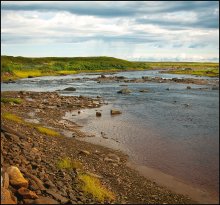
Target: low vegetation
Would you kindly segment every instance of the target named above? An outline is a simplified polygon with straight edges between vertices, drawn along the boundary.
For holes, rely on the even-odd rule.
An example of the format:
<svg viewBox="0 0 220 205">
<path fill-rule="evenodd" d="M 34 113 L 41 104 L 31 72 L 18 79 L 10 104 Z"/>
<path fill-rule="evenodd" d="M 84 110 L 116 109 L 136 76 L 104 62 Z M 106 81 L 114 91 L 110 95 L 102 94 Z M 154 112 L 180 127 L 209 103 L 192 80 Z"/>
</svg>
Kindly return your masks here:
<svg viewBox="0 0 220 205">
<path fill-rule="evenodd" d="M 2 116 L 2 118 L 13 121 L 19 123 L 23 123 L 24 122 L 21 118 L 14 114 L 10 113 L 3 113 Z"/>
<path fill-rule="evenodd" d="M 106 201 L 113 201 L 115 198 L 114 194 L 101 184 L 100 180 L 94 177 L 90 176 L 86 174 L 81 174 L 77 177 L 82 181 L 82 189 L 86 194 L 90 194 L 91 196 L 97 200 L 102 203 Z"/>
<path fill-rule="evenodd" d="M 57 132 L 49 128 L 43 127 L 44 126 L 39 126 L 38 124 L 26 122 L 21 118 L 14 114 L 10 113 L 4 113 L 1 115 L 3 119 L 11 120 L 12 121 L 22 124 L 32 127 L 33 127 L 38 131 L 43 134 L 50 135 L 48 136 L 53 136 L 57 137 L 61 135 Z"/>
<path fill-rule="evenodd" d="M 57 132 L 49 128 L 48 128 L 41 126 L 37 126 L 35 127 L 40 133 L 52 136 L 59 136 L 61 135 Z"/>
<path fill-rule="evenodd" d="M 67 157 L 66 157 L 62 159 L 60 159 L 57 163 L 58 170 L 59 169 L 69 169 L 67 170 L 76 169 L 82 169 L 82 164 L 80 162 L 76 161 L 74 161 L 72 160 Z"/>
<path fill-rule="evenodd" d="M 81 72 L 103 71 L 108 70 L 108 71 L 113 70 L 141 69 L 146 69 L 149 67 L 144 63 L 136 62 L 132 62 L 124 60 L 111 57 L 76 57 L 72 58 L 62 57 L 33 58 L 20 57 L 6 56 L 1 56 L 1 69 L 3 80 L 11 78 L 12 79 L 20 78 L 33 77 L 48 75 L 73 74 Z"/>
<path fill-rule="evenodd" d="M 75 74 L 83 72 L 109 72 L 131 70 L 161 69 L 169 69 L 178 70 L 180 72 L 184 72 L 179 70 L 184 70 L 188 68 L 194 70 L 219 70 L 219 63 L 209 63 L 187 62 L 139 62 L 129 61 L 111 57 L 56 57 L 34 58 L 21 57 L 5 56 L 1 56 L 1 79 L 4 81 L 17 79 L 22 78 L 35 77 L 53 75 L 62 75 Z M 216 74 L 209 74 L 206 76 L 212 76 Z M 201 75 L 201 71 L 197 74 Z M 206 73 L 203 71 L 202 75 Z M 197 75 L 196 71 L 194 74 Z"/>
<path fill-rule="evenodd" d="M 220 76 L 219 75 L 219 69 L 215 68 L 213 69 L 207 69 L 191 70 L 187 69 L 179 70 L 171 70 L 166 72 L 166 73 L 177 74 L 188 74 L 200 76 L 216 77 Z"/>
<path fill-rule="evenodd" d="M 3 98 L 5 97 L 1 98 L 1 102 L 6 103 L 13 103 L 18 104 L 22 103 L 22 99 L 18 98 Z"/>
</svg>

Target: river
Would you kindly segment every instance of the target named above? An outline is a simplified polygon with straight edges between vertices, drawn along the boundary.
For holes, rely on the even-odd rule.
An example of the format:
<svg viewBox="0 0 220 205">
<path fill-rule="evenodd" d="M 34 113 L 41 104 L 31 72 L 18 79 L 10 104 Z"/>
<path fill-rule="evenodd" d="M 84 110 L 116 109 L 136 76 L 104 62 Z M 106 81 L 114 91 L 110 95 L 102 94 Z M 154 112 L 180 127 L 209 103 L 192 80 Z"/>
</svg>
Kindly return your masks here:
<svg viewBox="0 0 220 205">
<path fill-rule="evenodd" d="M 219 191 L 219 90 L 213 90 L 207 85 L 201 85 L 169 83 L 154 83 L 150 82 L 142 83 L 98 83 L 92 79 L 101 75 L 97 73 L 83 74 L 63 76 L 49 76 L 18 80 L 17 82 L 8 84 L 2 83 L 2 91 L 16 90 L 35 91 L 53 91 L 71 86 L 75 87 L 77 91 L 71 92 L 59 92 L 64 95 L 82 95 L 91 97 L 102 96 L 108 104 L 96 109 L 88 109 L 82 110 L 81 114 L 73 117 L 71 112 L 65 116 L 83 126 L 82 130 L 96 135 L 96 137 L 91 137 L 84 140 L 121 150 L 127 154 L 131 161 L 160 171 L 173 176 L 191 185 L 218 195 Z M 180 75 L 160 73 L 157 71 L 135 71 L 133 72 L 127 72 L 113 73 L 109 75 L 123 76 L 129 78 L 139 78 L 143 76 L 169 78 L 201 78 L 210 79 L 207 77 L 198 77 L 186 75 Z M 123 88 L 125 84 L 133 91 L 128 95 L 117 94 L 117 91 Z M 123 114 L 116 116 L 111 116 L 110 111 L 113 107 L 121 110 Z M 102 111 L 102 117 L 98 118 L 94 115 L 96 110 Z M 142 88 L 150 91 L 145 93 L 139 92 Z M 191 89 L 186 89 L 187 86 L 191 86 Z"/>
</svg>

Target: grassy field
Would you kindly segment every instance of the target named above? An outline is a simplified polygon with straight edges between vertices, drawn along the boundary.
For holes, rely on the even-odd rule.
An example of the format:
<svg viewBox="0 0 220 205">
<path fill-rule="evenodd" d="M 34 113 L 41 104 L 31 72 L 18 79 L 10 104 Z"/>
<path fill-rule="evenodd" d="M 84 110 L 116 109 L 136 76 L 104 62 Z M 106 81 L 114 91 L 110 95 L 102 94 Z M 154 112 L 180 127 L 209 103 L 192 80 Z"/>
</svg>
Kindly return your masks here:
<svg viewBox="0 0 220 205">
<path fill-rule="evenodd" d="M 188 74 L 200 76 L 219 77 L 219 63 L 212 63 L 194 62 L 147 62 L 148 66 L 153 69 L 165 69 L 164 73 L 179 74 Z"/>
<path fill-rule="evenodd" d="M 4 81 L 11 79 L 15 79 L 31 77 L 35 77 L 51 75 L 61 75 L 76 74 L 82 72 L 109 72 L 114 71 L 135 70 L 158 69 L 168 69 L 168 72 L 175 73 L 180 73 L 200 75 L 215 76 L 219 75 L 219 63 L 191 63 L 183 62 L 185 63 L 177 62 L 133 62 L 125 60 L 115 58 L 111 57 L 72 57 L 74 58 L 66 57 L 57 57 L 35 58 L 18 57 L 8 56 L 1 56 L 1 80 Z"/>
</svg>

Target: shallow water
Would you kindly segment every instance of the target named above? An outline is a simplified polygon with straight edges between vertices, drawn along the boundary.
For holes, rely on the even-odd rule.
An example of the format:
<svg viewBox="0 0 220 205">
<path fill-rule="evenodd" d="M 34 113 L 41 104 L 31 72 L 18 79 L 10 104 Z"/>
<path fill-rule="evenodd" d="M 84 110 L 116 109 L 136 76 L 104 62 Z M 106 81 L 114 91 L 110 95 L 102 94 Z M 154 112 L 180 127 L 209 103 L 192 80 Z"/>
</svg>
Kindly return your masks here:
<svg viewBox="0 0 220 205">
<path fill-rule="evenodd" d="M 122 150 L 129 155 L 130 159 L 136 163 L 160 170 L 165 173 L 176 177 L 190 184 L 218 195 L 219 187 L 219 95 L 218 90 L 211 90 L 210 86 L 194 85 L 190 85 L 193 89 L 185 89 L 189 84 L 161 83 L 98 83 L 92 80 L 85 80 L 82 78 L 94 78 L 99 76 L 99 74 L 80 74 L 75 75 L 52 77 L 54 76 L 19 80 L 16 84 L 2 84 L 2 90 L 53 91 L 71 86 L 76 88 L 76 92 L 60 92 L 64 95 L 84 95 L 93 97 L 102 96 L 109 104 L 97 109 L 89 109 L 83 110 L 81 114 L 73 117 L 71 113 L 65 116 L 83 126 L 82 130 L 96 134 L 96 137 L 84 139 L 94 143 L 98 143 L 118 149 Z M 124 72 L 113 74 L 117 76 L 124 76 L 130 78 L 135 78 L 143 76 L 170 78 L 176 77 L 180 78 L 193 77 L 186 75 L 160 74 L 156 71 L 138 71 L 136 72 Z M 117 94 L 117 91 L 123 88 L 121 84 L 126 84 L 133 92 L 128 95 Z M 114 116 L 110 115 L 110 108 L 117 108 L 122 111 L 122 115 Z M 95 115 L 95 110 L 102 110 L 102 117 L 98 118 Z M 150 90 L 146 93 L 142 93 L 138 91 L 145 88 Z M 101 133 L 102 131 L 108 139 L 102 138 Z M 72 78 L 81 78 L 76 81 Z"/>
</svg>

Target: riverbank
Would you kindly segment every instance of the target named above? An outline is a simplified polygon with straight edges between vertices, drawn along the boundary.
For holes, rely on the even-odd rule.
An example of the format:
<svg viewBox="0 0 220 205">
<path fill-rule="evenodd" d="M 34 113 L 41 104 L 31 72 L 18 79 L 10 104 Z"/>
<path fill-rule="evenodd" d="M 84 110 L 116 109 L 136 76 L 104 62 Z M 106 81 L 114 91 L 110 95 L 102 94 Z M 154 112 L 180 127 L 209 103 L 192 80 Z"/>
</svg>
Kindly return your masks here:
<svg viewBox="0 0 220 205">
<path fill-rule="evenodd" d="M 26 179 L 30 181 L 28 189 L 36 193 L 39 198 L 46 197 L 54 200 L 60 203 L 65 202 L 78 203 L 99 203 L 104 201 L 114 203 L 184 203 L 195 203 L 187 197 L 179 194 L 174 193 L 141 176 L 135 171 L 126 166 L 127 157 L 123 154 L 100 146 L 91 144 L 77 140 L 78 137 L 86 136 L 86 133 L 82 133 L 77 125 L 69 121 L 61 120 L 66 111 L 77 110 L 80 116 L 80 109 L 100 107 L 104 101 L 100 98 L 93 99 L 82 97 L 68 97 L 60 96 L 54 92 L 48 93 L 26 92 L 3 92 L 2 97 L 12 99 L 7 102 L 1 103 L 2 113 L 2 155 L 4 159 L 2 164 L 5 171 L 8 166 L 17 166 Z M 105 187 L 103 191 L 97 195 L 91 187 L 86 189 L 85 186 L 88 179 L 94 181 L 94 178 L 99 181 L 100 186 Z M 35 199 L 24 199 L 11 184 L 7 187 L 17 199 L 19 203 L 33 203 Z M 33 175 L 39 179 L 44 187 L 40 188 L 33 183 Z M 71 139 L 62 135 L 64 130 L 70 130 L 73 134 Z M 40 126 L 49 129 L 39 129 Z M 51 130 L 59 134 L 56 136 Z M 20 101 L 11 100 L 19 98 Z M 71 160 L 71 166 L 67 163 Z"/>
</svg>

